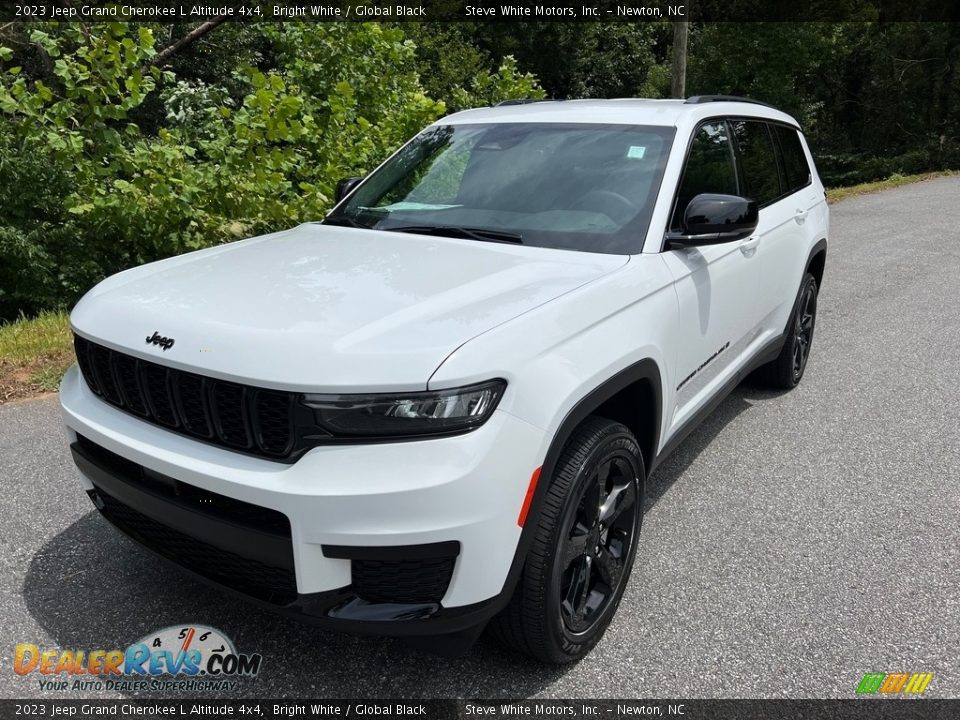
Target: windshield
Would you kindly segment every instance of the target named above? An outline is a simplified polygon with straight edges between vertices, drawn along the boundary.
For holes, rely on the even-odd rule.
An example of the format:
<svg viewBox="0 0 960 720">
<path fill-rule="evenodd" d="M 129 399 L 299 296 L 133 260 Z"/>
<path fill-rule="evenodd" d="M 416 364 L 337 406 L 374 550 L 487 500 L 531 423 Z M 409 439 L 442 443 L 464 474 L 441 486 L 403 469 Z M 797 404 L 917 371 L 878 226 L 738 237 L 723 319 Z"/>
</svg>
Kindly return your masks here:
<svg viewBox="0 0 960 720">
<path fill-rule="evenodd" d="M 659 188 L 674 128 L 583 124 L 500 123 L 496 124 L 433 126 L 421 133 L 369 177 L 323 222 L 398 232 L 418 232 L 487 241 L 516 242 L 527 245 L 629 255 L 640 251 Z"/>
</svg>

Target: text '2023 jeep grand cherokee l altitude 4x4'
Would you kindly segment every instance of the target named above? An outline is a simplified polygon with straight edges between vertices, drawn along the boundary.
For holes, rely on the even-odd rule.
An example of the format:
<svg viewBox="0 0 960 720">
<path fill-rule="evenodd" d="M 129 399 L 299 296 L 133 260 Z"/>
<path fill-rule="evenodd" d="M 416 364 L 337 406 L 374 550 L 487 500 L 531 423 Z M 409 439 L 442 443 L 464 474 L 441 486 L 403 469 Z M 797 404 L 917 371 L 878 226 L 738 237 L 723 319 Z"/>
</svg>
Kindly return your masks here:
<svg viewBox="0 0 960 720">
<path fill-rule="evenodd" d="M 522 103 L 457 113 L 429 126 L 365 178 L 340 182 L 336 207 L 322 222 L 187 254 L 122 272 L 92 288 L 71 313 L 79 364 L 67 373 L 60 391 L 68 437 L 85 488 L 101 513 L 123 533 L 202 578 L 288 612 L 346 631 L 405 636 L 448 649 L 467 647 L 489 621 L 504 641 L 548 663 L 576 660 L 594 646 L 609 624 L 627 583 L 640 532 L 645 480 L 658 463 L 737 382 L 756 368 L 781 389 L 799 383 L 809 354 L 826 251 L 828 211 L 807 145 L 792 117 L 760 103 L 714 96 L 672 101 L 621 100 Z"/>
</svg>

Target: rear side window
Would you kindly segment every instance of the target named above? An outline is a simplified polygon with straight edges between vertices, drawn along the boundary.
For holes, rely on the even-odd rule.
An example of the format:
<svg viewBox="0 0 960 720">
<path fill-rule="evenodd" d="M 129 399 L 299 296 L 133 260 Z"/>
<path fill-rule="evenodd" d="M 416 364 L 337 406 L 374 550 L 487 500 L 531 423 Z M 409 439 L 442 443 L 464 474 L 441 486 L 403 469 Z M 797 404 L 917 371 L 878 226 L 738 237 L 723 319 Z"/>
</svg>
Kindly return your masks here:
<svg viewBox="0 0 960 720">
<path fill-rule="evenodd" d="M 772 128 L 778 136 L 782 155 L 784 173 L 787 193 L 792 193 L 808 185 L 811 181 L 811 171 L 801 143 L 798 131 L 782 125 L 773 125 Z"/>
<path fill-rule="evenodd" d="M 730 123 L 738 147 L 744 196 L 756 201 L 761 206 L 771 203 L 782 195 L 776 151 L 768 125 L 762 121 L 735 120 Z"/>
<path fill-rule="evenodd" d="M 692 198 L 702 193 L 737 194 L 737 181 L 733 158 L 733 152 L 725 122 L 716 122 L 703 125 L 697 132 L 691 144 L 678 194 L 671 225 L 671 229 L 679 229 L 687 206 Z"/>
</svg>

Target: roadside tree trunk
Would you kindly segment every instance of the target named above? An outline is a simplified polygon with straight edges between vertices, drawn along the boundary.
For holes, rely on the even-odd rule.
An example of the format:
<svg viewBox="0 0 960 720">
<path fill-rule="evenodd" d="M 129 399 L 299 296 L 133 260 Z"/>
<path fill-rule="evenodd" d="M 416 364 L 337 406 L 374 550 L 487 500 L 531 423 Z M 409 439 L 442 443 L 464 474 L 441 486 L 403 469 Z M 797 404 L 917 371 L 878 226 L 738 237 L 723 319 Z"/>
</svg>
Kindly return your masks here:
<svg viewBox="0 0 960 720">
<path fill-rule="evenodd" d="M 673 23 L 673 39 L 671 73 L 672 71 L 671 94 L 673 98 L 686 98 L 686 76 L 689 21 L 678 21 Z"/>
</svg>

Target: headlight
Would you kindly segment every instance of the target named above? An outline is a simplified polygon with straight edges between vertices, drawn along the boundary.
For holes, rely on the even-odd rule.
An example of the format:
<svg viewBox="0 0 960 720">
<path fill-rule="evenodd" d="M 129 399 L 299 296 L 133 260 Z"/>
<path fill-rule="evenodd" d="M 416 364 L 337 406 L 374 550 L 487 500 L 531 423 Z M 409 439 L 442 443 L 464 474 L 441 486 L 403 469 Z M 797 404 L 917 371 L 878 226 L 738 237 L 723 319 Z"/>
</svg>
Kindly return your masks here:
<svg viewBox="0 0 960 720">
<path fill-rule="evenodd" d="M 438 391 L 376 395 L 333 395 L 311 394 L 303 395 L 303 403 L 313 410 L 317 424 L 336 437 L 352 438 L 396 437 L 455 433 L 472 429 L 484 423 L 494 411 L 506 387 L 506 381 L 498 379 L 479 384 Z"/>
</svg>

